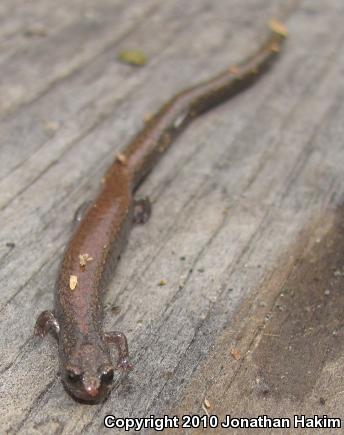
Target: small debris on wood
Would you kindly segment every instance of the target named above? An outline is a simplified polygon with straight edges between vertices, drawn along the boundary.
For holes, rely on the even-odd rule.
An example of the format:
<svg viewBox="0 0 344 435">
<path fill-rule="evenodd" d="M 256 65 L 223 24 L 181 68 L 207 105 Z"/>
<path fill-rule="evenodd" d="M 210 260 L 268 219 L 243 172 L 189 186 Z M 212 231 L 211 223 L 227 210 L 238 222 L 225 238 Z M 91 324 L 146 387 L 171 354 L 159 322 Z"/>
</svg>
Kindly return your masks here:
<svg viewBox="0 0 344 435">
<path fill-rule="evenodd" d="M 145 54 L 142 51 L 138 50 L 126 50 L 124 51 L 123 51 L 118 54 L 118 58 L 121 62 L 136 66 L 142 66 L 146 64 L 147 62 L 147 58 Z"/>
<path fill-rule="evenodd" d="M 202 408 L 204 412 L 205 412 L 208 417 L 209 415 L 209 410 L 211 406 L 210 403 L 207 398 L 204 398 L 202 405 Z"/>
<path fill-rule="evenodd" d="M 206 415 L 209 417 L 210 414 L 209 413 L 207 409 L 204 405 L 205 404 L 202 404 L 202 408 Z"/>
<path fill-rule="evenodd" d="M 337 277 L 339 276 L 343 276 L 344 273 L 342 273 L 344 272 L 338 269 L 334 271 L 333 275 Z"/>
<path fill-rule="evenodd" d="M 319 402 L 321 405 L 325 405 L 326 404 L 326 400 L 322 397 L 320 397 L 319 400 Z"/>
<path fill-rule="evenodd" d="M 57 122 L 51 121 L 46 123 L 45 122 L 44 128 L 47 134 L 50 134 L 48 135 L 53 136 L 59 128 L 60 126 L 61 125 Z"/>
<path fill-rule="evenodd" d="M 99 15 L 94 9 L 90 9 L 85 12 L 84 17 L 88 20 L 93 21 L 97 21 L 99 19 Z"/>
<path fill-rule="evenodd" d="M 270 393 L 270 388 L 266 381 L 260 378 L 256 378 L 256 385 L 254 388 L 255 391 L 260 395 L 266 396 L 267 395 Z"/>
<path fill-rule="evenodd" d="M 239 360 L 241 358 L 241 354 L 239 350 L 234 348 L 233 348 L 231 349 L 230 350 L 230 354 L 235 360 Z"/>
<path fill-rule="evenodd" d="M 24 36 L 29 37 L 43 37 L 47 36 L 48 32 L 47 28 L 41 25 L 36 25 L 26 29 L 24 32 Z"/>
<path fill-rule="evenodd" d="M 182 290 L 185 286 L 185 280 L 180 280 L 179 285 L 179 290 Z"/>
<path fill-rule="evenodd" d="M 204 398 L 204 402 L 203 402 L 205 407 L 208 409 L 212 406 L 211 405 L 208 399 L 206 398 Z"/>
<path fill-rule="evenodd" d="M 168 371 L 164 372 L 162 376 L 166 379 L 168 380 L 172 379 L 174 374 L 173 371 Z"/>
<path fill-rule="evenodd" d="M 85 267 L 87 263 L 93 260 L 93 259 L 88 253 L 84 253 L 79 255 L 79 262 L 80 266 Z"/>
<path fill-rule="evenodd" d="M 78 280 L 76 275 L 70 275 L 70 279 L 69 284 L 71 290 L 74 290 L 76 288 Z"/>
<path fill-rule="evenodd" d="M 111 307 L 111 313 L 114 314 L 119 314 L 121 310 L 122 309 L 118 306 L 115 305 Z"/>
</svg>

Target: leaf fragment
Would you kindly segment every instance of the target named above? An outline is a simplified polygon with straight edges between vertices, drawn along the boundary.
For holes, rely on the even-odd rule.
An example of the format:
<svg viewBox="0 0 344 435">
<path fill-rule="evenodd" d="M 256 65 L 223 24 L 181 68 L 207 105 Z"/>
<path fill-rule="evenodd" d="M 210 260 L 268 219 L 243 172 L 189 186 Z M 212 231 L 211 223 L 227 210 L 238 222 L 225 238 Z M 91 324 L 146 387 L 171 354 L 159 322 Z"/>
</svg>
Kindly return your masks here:
<svg viewBox="0 0 344 435">
<path fill-rule="evenodd" d="M 138 50 L 126 50 L 124 51 L 123 51 L 118 54 L 118 58 L 121 62 L 136 66 L 142 66 L 146 64 L 147 62 L 147 58 L 145 54 L 142 51 Z"/>
</svg>

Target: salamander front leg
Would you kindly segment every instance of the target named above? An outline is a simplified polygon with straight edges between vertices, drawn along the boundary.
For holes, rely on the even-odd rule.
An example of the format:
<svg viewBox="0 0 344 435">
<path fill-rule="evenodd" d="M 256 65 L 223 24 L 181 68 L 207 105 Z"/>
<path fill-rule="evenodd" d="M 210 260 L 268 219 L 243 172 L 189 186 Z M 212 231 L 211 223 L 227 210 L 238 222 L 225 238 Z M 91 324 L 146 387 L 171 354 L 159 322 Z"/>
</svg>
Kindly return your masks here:
<svg viewBox="0 0 344 435">
<path fill-rule="evenodd" d="M 50 330 L 58 339 L 60 329 L 59 324 L 52 311 L 47 310 L 40 313 L 40 314 L 37 319 L 36 322 L 34 329 L 34 335 L 37 336 L 44 337 Z"/>
<path fill-rule="evenodd" d="M 104 333 L 104 337 L 107 342 L 112 343 L 116 345 L 118 351 L 118 355 L 117 368 L 121 368 L 126 371 L 130 370 L 134 367 L 130 362 L 129 357 L 128 346 L 126 337 L 123 333 L 116 331 L 110 331 L 112 332 Z"/>
<path fill-rule="evenodd" d="M 136 199 L 134 202 L 134 213 L 133 220 L 135 224 L 143 224 L 147 222 L 151 214 L 151 203 L 148 197 L 147 197 L 140 199 Z"/>
</svg>

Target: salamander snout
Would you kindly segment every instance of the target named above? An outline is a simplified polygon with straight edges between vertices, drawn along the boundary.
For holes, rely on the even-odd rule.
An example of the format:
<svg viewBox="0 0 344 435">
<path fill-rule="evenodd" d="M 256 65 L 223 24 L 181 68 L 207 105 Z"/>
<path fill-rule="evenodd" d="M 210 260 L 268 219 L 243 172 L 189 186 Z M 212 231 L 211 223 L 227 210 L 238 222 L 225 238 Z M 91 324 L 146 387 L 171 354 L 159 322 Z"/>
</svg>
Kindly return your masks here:
<svg viewBox="0 0 344 435">
<path fill-rule="evenodd" d="M 114 369 L 110 366 L 102 366 L 98 368 L 97 373 L 89 373 L 85 372 L 82 379 L 82 385 L 87 396 L 91 400 L 103 399 L 107 394 L 110 390 L 112 383 L 114 375 Z"/>
<path fill-rule="evenodd" d="M 76 366 L 68 365 L 65 370 L 63 378 L 64 384 L 69 393 L 76 398 L 82 401 L 89 402 L 99 402 L 106 398 L 106 397 L 110 391 L 114 375 L 114 368 L 110 365 L 103 365 L 94 370 L 94 369 L 83 370 Z"/>
<path fill-rule="evenodd" d="M 114 368 L 111 362 L 110 356 L 107 351 L 97 345 L 91 344 L 83 344 L 75 350 L 62 368 L 63 382 L 64 386 L 71 395 L 79 400 L 92 403 L 99 402 L 106 398 L 111 389 L 114 373 Z"/>
</svg>

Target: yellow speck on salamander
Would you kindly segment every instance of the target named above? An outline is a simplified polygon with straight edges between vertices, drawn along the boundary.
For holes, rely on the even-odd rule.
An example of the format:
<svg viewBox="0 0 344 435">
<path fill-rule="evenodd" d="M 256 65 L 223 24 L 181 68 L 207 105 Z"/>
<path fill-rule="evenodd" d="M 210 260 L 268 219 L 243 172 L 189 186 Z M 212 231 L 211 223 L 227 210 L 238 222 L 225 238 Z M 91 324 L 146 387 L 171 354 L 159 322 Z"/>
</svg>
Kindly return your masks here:
<svg viewBox="0 0 344 435">
<path fill-rule="evenodd" d="M 229 70 L 230 73 L 234 75 L 240 75 L 240 71 L 238 67 L 235 65 L 230 65 Z"/>
<path fill-rule="evenodd" d="M 278 53 L 280 50 L 280 45 L 277 43 L 273 43 L 272 45 L 271 43 L 270 50 L 273 52 Z"/>
<path fill-rule="evenodd" d="M 78 279 L 76 275 L 70 275 L 69 285 L 71 290 L 74 290 L 75 289 L 77 285 Z"/>
<path fill-rule="evenodd" d="M 143 120 L 145 124 L 149 123 L 154 118 L 154 114 L 152 113 L 148 113 L 144 115 Z"/>
<path fill-rule="evenodd" d="M 279 20 L 275 19 L 271 19 L 268 23 L 270 29 L 274 32 L 284 37 L 286 37 L 288 36 L 288 32 L 286 28 Z"/>
<path fill-rule="evenodd" d="M 116 159 L 118 162 L 124 165 L 127 164 L 127 158 L 124 153 L 119 153 L 118 155 L 117 153 Z"/>
<path fill-rule="evenodd" d="M 80 254 L 79 257 L 79 262 L 80 266 L 85 267 L 88 261 L 89 262 L 93 260 L 93 258 L 87 253 L 83 253 L 85 254 Z"/>
</svg>

